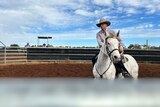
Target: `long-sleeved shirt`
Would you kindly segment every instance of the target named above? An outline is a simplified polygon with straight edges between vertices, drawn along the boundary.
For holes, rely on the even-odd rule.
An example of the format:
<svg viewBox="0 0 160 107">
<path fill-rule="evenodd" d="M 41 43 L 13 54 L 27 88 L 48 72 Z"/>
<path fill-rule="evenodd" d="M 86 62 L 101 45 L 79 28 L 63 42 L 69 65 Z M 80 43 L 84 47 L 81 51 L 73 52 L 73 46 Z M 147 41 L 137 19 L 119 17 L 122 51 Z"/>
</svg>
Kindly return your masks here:
<svg viewBox="0 0 160 107">
<path fill-rule="evenodd" d="M 116 31 L 114 31 L 110 29 L 106 28 L 106 30 L 105 31 L 101 30 L 98 32 L 96 36 L 99 47 L 102 46 L 103 42 L 104 44 L 105 38 L 106 38 L 110 36 L 114 36 L 112 37 L 117 36 L 115 32 Z M 118 37 L 117 37 L 120 43 L 121 44 L 119 45 L 124 47 L 124 45 L 121 38 L 120 37 L 119 35 Z M 105 34 L 105 32 L 106 32 L 106 33 Z"/>
</svg>

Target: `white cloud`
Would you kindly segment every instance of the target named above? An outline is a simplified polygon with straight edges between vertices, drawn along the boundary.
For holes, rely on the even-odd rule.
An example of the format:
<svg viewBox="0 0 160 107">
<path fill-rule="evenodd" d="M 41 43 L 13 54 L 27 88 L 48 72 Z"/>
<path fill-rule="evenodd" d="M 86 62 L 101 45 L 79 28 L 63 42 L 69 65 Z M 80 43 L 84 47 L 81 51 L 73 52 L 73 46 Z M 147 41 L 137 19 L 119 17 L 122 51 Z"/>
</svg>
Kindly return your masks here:
<svg viewBox="0 0 160 107">
<path fill-rule="evenodd" d="M 125 9 L 126 13 L 131 14 L 133 14 L 138 13 L 136 9 L 132 8 L 127 8 Z"/>
<path fill-rule="evenodd" d="M 102 17 L 106 16 L 106 12 L 108 16 L 111 12 L 110 8 L 105 9 L 107 8 L 104 9 L 100 9 L 94 10 L 94 13 L 96 17 Z"/>
<path fill-rule="evenodd" d="M 151 28 L 155 25 L 149 23 L 148 24 L 144 24 L 134 27 L 137 29 L 142 29 L 147 28 Z"/>
<path fill-rule="evenodd" d="M 49 0 L 46 1 L 42 0 L 0 0 L 0 40 L 6 41 L 5 43 L 7 44 L 15 42 L 22 44 L 26 43 L 26 41 L 35 41 L 33 40 L 37 34 L 45 34 L 52 32 L 54 36 L 57 40 L 63 39 L 65 40 L 74 39 L 78 40 L 79 39 L 95 39 L 95 33 L 94 29 L 98 29 L 95 24 L 99 21 L 100 18 L 104 18 L 112 21 L 112 26 L 119 25 L 123 22 L 128 24 L 127 26 L 134 26 L 133 28 L 137 30 L 137 34 L 145 32 L 144 28 L 145 29 L 151 29 L 149 31 L 153 33 L 155 30 L 153 29 L 154 25 L 148 22 L 144 23 L 144 25 L 142 21 L 140 26 L 129 25 L 129 24 L 137 21 L 137 19 L 132 19 L 131 16 L 133 15 L 145 13 L 150 14 L 160 13 L 160 0 L 152 0 L 148 1 L 144 0 L 143 1 L 135 0 L 130 1 L 122 0 L 92 0 L 94 1 L 86 0 L 61 0 L 57 1 Z M 129 31 L 128 33 L 131 35 L 135 33 L 130 31 L 131 30 L 127 28 Z M 87 31 L 90 27 L 94 30 Z M 141 16 L 140 19 L 144 19 L 145 16 Z M 62 33 L 54 33 L 54 31 L 60 32 Z M 83 30 L 74 30 L 79 28 Z M 140 32 L 139 30 L 140 28 L 143 32 Z M 152 35 L 158 35 L 157 34 Z"/>
<path fill-rule="evenodd" d="M 76 14 L 84 16 L 91 16 L 89 17 L 93 16 L 93 13 L 86 10 L 79 9 L 75 11 Z"/>
<path fill-rule="evenodd" d="M 151 24 L 149 24 L 144 27 L 148 28 L 151 28 L 155 25 Z"/>
<path fill-rule="evenodd" d="M 108 6 L 108 8 L 107 9 L 103 9 L 95 10 L 95 13 L 98 14 L 103 14 L 103 12 L 106 12 L 107 14 L 114 13 L 124 13 L 124 12 L 128 14 L 135 14 L 140 13 L 145 14 L 143 13 L 149 14 L 160 13 L 160 9 L 159 4 L 160 6 L 160 1 L 156 0 L 149 0 L 151 1 L 145 0 L 132 0 L 128 1 L 124 0 L 107 0 L 103 1 L 99 0 L 94 0 L 93 3 L 100 6 Z"/>
<path fill-rule="evenodd" d="M 1 13 L 0 20 L 1 25 L 2 25 L 4 26 L 0 26 L 1 27 L 0 31 L 3 32 L 13 33 L 14 32 L 21 32 L 21 26 L 31 26 L 35 24 L 36 22 L 36 17 L 31 13 L 27 11 L 19 10 L 15 11 L 17 10 L 0 10 L 0 15 Z"/>
<path fill-rule="evenodd" d="M 160 3 L 159 1 L 159 3 L 155 3 L 146 5 L 147 12 L 145 13 L 152 14 L 157 12 L 158 14 L 160 11 L 160 6 L 159 8 Z"/>
<path fill-rule="evenodd" d="M 55 8 L 47 7 L 36 6 L 34 9 L 34 13 L 39 17 L 40 17 L 40 19 L 41 21 L 50 25 L 60 26 L 61 25 L 67 24 L 68 21 L 70 21 L 71 17 L 69 14 L 67 14 L 64 12 Z"/>
<path fill-rule="evenodd" d="M 159 0 L 132 0 L 128 1 L 124 0 L 115 0 L 115 2 L 118 6 L 119 9 L 119 5 L 120 6 L 124 8 L 120 8 L 122 12 L 124 9 L 125 7 L 125 9 L 129 8 L 132 10 L 126 10 L 126 13 L 127 11 L 131 13 L 135 13 L 134 9 L 135 10 L 136 10 L 142 13 L 152 14 L 155 13 L 159 13 L 160 11 L 160 6 L 159 8 L 160 2 Z M 142 8 L 146 10 L 147 11 L 143 11 L 141 10 Z"/>
<path fill-rule="evenodd" d="M 120 5 L 129 6 L 137 7 L 142 6 L 143 2 L 144 1 L 134 0 L 128 0 L 130 1 L 122 0 L 115 0 L 116 3 Z"/>
<path fill-rule="evenodd" d="M 82 40 L 91 39 L 95 39 L 96 37 L 96 32 L 97 34 L 98 30 L 93 30 L 95 29 L 91 30 L 78 29 L 72 32 L 66 32 L 59 34 L 60 33 L 55 33 L 53 36 L 54 39 L 59 40 L 63 40 L 61 39 L 66 40 Z"/>
<path fill-rule="evenodd" d="M 109 19 L 117 19 L 119 17 L 115 16 L 105 16 L 102 18 Z"/>
<path fill-rule="evenodd" d="M 97 5 L 104 6 L 111 6 L 112 4 L 112 0 L 93 0 L 93 3 Z"/>
<path fill-rule="evenodd" d="M 2 39 L 0 39 L 6 46 L 10 46 L 12 44 L 17 44 L 21 46 L 27 45 L 26 44 L 27 42 L 31 44 L 32 45 L 36 45 L 37 43 L 37 37 L 38 35 L 26 33 L 21 34 L 23 33 L 11 33 L 13 34 L 7 33 L 3 33 L 2 35 L 0 32 L 1 37 L 0 35 L 0 37 Z M 2 46 L 1 43 L 0 46 Z"/>
<path fill-rule="evenodd" d="M 27 42 L 28 43 L 31 45 L 37 45 L 37 36 L 50 36 L 54 38 L 51 41 L 50 39 L 50 44 L 54 44 L 55 40 L 57 43 L 57 41 L 61 42 L 62 41 L 77 41 L 90 40 L 92 40 L 90 41 L 95 40 L 95 45 L 96 43 L 96 33 L 98 32 L 98 28 L 97 30 L 93 29 L 94 30 L 77 29 L 77 30 L 71 32 L 71 31 L 59 33 L 47 33 L 47 32 L 42 34 L 36 33 L 32 34 L 34 33 L 25 33 L 27 32 L 21 33 L 12 33 L 14 34 L 6 33 L 0 33 L 0 37 L 2 42 L 8 46 L 15 43 L 20 45 L 21 46 L 25 46 Z M 66 44 L 62 44 L 60 45 L 64 45 Z M 26 29 L 28 28 L 23 28 Z M 45 40 L 44 42 L 46 42 Z M 0 45 L 1 47 L 1 43 Z"/>
<path fill-rule="evenodd" d="M 83 19 L 75 15 L 70 14 L 66 12 L 65 12 L 64 8 L 54 7 L 57 6 L 61 6 L 63 7 L 65 5 L 71 8 L 80 7 L 74 2 L 70 2 L 67 0 L 63 0 L 63 2 L 62 3 L 58 1 L 56 2 L 45 2 L 41 0 L 38 1 L 40 2 L 34 1 L 32 1 L 28 0 L 28 2 L 24 1 L 19 3 L 15 1 L 13 4 L 16 6 L 8 4 L 11 2 L 6 0 L 3 4 L 1 0 L 1 4 L 4 5 L 4 9 L 0 8 L 0 15 L 1 13 L 0 20 L 1 27 L 0 31 L 5 32 L 25 32 L 21 30 L 25 30 L 26 29 L 21 29 L 21 27 L 32 27 L 37 28 L 37 26 L 39 27 L 43 27 L 46 25 L 52 27 L 61 28 L 65 28 L 69 26 L 74 19 L 75 24 L 76 23 L 80 23 Z M 88 13 L 84 11 L 80 13 L 86 15 L 90 13 L 88 11 Z M 21 7 L 22 4 L 25 7 Z M 20 8 L 17 8 L 18 7 Z M 2 26 L 3 25 L 5 26 Z"/>
<path fill-rule="evenodd" d="M 83 8 L 83 5 L 79 6 L 78 5 L 76 2 L 70 2 L 70 0 L 66 0 L 54 2 L 53 1 L 48 2 L 41 0 L 34 1 L 32 0 L 22 0 L 20 1 L 14 0 L 13 4 L 9 2 L 13 2 L 9 0 L 8 0 L 2 1 L 0 1 L 0 5 L 3 7 L 0 7 L 0 40 L 4 42 L 4 43 L 8 45 L 14 43 L 24 44 L 25 43 L 28 41 L 36 41 L 36 39 L 33 40 L 38 33 L 39 35 L 39 32 L 44 31 L 41 33 L 44 33 L 46 29 L 50 27 L 51 28 L 56 29 L 60 28 L 61 29 L 65 28 L 73 24 L 76 23 L 80 25 L 83 19 L 75 15 L 70 14 L 64 11 L 67 11 L 63 8 L 56 7 L 56 6 L 60 6 L 64 7 L 64 5 L 65 5 L 67 9 L 71 9 L 80 7 L 82 6 Z"/>
<path fill-rule="evenodd" d="M 153 37 L 160 37 L 159 35 L 160 29 L 154 29 L 150 27 L 144 28 L 146 27 L 142 28 L 144 27 L 140 28 L 132 27 L 126 27 L 128 28 L 119 29 L 121 30 L 121 34 L 123 38 L 139 38 L 148 37 L 146 38 Z"/>
</svg>

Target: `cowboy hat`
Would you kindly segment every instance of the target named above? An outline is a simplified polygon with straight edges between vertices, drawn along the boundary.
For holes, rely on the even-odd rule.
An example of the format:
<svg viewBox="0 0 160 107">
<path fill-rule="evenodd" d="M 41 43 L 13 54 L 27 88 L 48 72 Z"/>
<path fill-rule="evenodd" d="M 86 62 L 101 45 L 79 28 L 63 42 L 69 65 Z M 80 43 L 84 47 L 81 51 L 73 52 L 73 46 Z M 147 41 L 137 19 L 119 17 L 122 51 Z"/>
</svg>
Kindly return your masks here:
<svg viewBox="0 0 160 107">
<path fill-rule="evenodd" d="M 101 18 L 98 24 L 96 24 L 99 28 L 101 24 L 107 24 L 108 27 L 111 23 L 111 22 L 106 20 L 102 18 L 102 20 Z"/>
</svg>

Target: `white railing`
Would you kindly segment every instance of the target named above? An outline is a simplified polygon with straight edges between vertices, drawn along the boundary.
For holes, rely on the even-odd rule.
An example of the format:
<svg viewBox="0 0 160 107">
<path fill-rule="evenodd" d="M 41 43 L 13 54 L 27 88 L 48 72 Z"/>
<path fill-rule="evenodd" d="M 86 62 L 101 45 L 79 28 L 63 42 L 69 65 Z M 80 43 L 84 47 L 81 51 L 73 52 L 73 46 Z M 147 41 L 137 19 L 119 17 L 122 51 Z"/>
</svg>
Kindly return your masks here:
<svg viewBox="0 0 160 107">
<path fill-rule="evenodd" d="M 0 50 L 0 61 L 1 63 L 5 63 L 6 65 L 6 63 L 15 62 L 27 62 L 27 50 L 24 48 L 15 48 L 11 47 L 13 48 L 9 47 L 2 47 Z"/>
</svg>

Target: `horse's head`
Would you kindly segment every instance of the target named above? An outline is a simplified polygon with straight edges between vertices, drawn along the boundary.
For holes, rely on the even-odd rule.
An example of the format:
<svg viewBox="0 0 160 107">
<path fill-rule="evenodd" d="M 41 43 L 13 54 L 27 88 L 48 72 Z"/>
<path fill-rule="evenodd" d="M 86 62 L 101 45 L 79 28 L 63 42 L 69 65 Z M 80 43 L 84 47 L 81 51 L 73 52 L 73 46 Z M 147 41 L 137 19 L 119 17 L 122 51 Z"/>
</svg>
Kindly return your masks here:
<svg viewBox="0 0 160 107">
<path fill-rule="evenodd" d="M 115 33 L 116 34 L 111 34 L 110 36 L 105 39 L 105 41 L 104 45 L 107 53 L 112 60 L 116 62 L 120 60 L 121 58 L 121 56 L 119 52 L 119 48 L 120 44 L 118 38 L 119 34 L 119 30 L 117 34 Z"/>
</svg>

